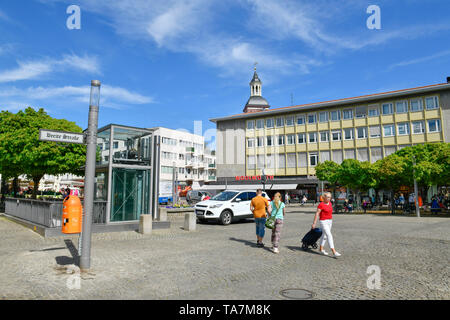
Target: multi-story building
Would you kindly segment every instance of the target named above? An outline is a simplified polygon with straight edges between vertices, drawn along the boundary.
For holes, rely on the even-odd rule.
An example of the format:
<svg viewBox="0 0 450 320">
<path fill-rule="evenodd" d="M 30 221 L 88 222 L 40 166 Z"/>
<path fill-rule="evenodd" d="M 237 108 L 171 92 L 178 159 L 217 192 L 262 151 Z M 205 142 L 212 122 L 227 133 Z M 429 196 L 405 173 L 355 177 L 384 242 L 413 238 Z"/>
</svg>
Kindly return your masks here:
<svg viewBox="0 0 450 320">
<path fill-rule="evenodd" d="M 172 193 L 172 187 L 173 179 L 176 178 L 178 186 L 191 186 L 194 188 L 199 186 L 216 180 L 215 167 L 215 153 L 206 148 L 203 136 L 179 130 L 175 130 L 162 127 L 151 128 L 155 133 L 161 137 L 161 141 L 160 148 L 161 152 L 160 157 L 160 165 L 161 169 L 160 176 L 160 194 L 170 196 Z M 174 167 L 176 171 L 176 175 L 174 177 Z"/>
<path fill-rule="evenodd" d="M 345 159 L 353 159 L 374 162 L 406 146 L 431 142 L 450 142 L 450 77 L 445 83 L 324 102 L 272 109 L 261 95 L 261 82 L 255 71 L 254 77 L 250 83 L 251 96 L 241 114 L 212 119 L 217 125 L 217 183 L 241 183 L 242 178 L 248 183 L 257 183 L 263 169 L 266 175 L 273 175 L 274 191 L 278 184 L 284 184 L 283 189 L 306 190 L 309 194 L 317 192 L 318 181 L 315 175 L 315 167 L 318 162 L 330 160 L 340 163 Z"/>
</svg>

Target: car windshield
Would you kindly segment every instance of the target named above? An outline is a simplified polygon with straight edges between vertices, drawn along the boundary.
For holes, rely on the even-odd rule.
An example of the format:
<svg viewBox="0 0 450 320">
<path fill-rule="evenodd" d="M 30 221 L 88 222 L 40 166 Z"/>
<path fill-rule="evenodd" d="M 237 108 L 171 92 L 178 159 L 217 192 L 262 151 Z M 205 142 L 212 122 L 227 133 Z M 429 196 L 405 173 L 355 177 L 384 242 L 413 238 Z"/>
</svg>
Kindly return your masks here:
<svg viewBox="0 0 450 320">
<path fill-rule="evenodd" d="M 226 191 L 225 191 L 215 195 L 212 199 L 212 200 L 221 201 L 228 201 L 232 199 L 232 198 L 238 194 L 238 192 Z"/>
</svg>

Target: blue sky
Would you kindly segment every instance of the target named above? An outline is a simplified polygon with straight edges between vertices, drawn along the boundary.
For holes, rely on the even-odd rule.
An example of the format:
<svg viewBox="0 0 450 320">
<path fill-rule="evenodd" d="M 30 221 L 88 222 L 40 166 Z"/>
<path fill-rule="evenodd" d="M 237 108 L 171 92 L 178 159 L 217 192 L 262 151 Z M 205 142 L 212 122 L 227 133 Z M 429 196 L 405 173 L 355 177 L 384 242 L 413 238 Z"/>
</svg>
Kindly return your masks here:
<svg viewBox="0 0 450 320">
<path fill-rule="evenodd" d="M 242 112 L 250 92 L 248 84 L 252 76 L 254 61 L 258 62 L 258 73 L 263 83 L 262 93 L 272 107 L 291 106 L 291 94 L 295 105 L 445 82 L 450 73 L 450 2 L 446 0 L 347 1 L 235 0 L 222 1 L 216 0 L 122 0 L 118 1 L 100 0 L 0 0 L 0 109 L 14 112 L 29 106 L 45 108 L 53 117 L 71 119 L 84 129 L 87 125 L 88 100 L 90 79 L 102 81 L 102 97 L 99 126 L 116 123 L 140 127 L 164 126 L 175 129 L 183 128 L 193 132 L 195 120 L 202 121 L 204 130 L 216 127 L 208 119 Z M 66 25 L 68 6 L 73 4 L 81 7 L 81 30 L 69 30 Z M 381 10 L 381 30 L 369 30 L 366 25 L 368 5 L 378 5 Z"/>
</svg>

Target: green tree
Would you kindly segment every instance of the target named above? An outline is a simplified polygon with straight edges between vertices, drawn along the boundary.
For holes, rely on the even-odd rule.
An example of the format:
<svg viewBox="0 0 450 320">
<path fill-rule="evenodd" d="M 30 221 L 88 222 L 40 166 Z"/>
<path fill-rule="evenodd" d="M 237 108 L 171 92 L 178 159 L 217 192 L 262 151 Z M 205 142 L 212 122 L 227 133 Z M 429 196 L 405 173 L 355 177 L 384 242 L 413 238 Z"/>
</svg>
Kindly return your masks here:
<svg viewBox="0 0 450 320">
<path fill-rule="evenodd" d="M 39 140 L 39 129 L 45 129 L 75 132 L 82 132 L 81 128 L 74 123 L 63 119 L 55 119 L 49 116 L 43 109 L 35 110 L 30 107 L 23 111 L 20 111 L 11 118 L 6 118 L 11 121 L 9 128 L 14 128 L 14 131 L 6 130 L 0 134 L 0 163 L 10 160 L 18 166 L 12 168 L 15 175 L 25 174 L 34 181 L 33 197 L 35 199 L 39 185 L 39 182 L 45 174 L 57 175 L 67 173 L 78 174 L 82 173 L 81 168 L 85 162 L 86 147 L 84 145 L 72 144 L 61 144 L 53 142 L 45 142 Z"/>
<path fill-rule="evenodd" d="M 375 172 L 374 168 L 370 162 L 361 162 L 357 160 L 353 159 L 345 159 L 338 168 L 337 173 L 337 179 L 339 183 L 347 187 L 352 189 L 357 196 L 356 202 L 358 207 L 360 206 L 361 202 L 361 191 L 366 191 L 375 186 L 376 185 Z"/>
<path fill-rule="evenodd" d="M 315 168 L 316 175 L 319 180 L 324 181 L 328 181 L 332 188 L 334 194 L 336 186 L 336 185 L 338 181 L 338 171 L 339 165 L 336 163 L 332 161 L 326 161 L 322 163 L 318 163 L 316 167 Z"/>
</svg>

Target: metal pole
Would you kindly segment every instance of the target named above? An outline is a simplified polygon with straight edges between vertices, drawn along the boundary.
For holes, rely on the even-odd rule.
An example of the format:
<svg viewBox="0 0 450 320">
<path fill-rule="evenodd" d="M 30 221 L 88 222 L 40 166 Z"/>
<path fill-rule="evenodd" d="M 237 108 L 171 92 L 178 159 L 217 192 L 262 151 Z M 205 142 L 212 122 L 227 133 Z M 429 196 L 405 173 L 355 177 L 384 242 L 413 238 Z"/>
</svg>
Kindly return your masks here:
<svg viewBox="0 0 450 320">
<path fill-rule="evenodd" d="M 86 141 L 87 147 L 85 173 L 85 181 L 84 186 L 85 190 L 84 199 L 84 214 L 82 222 L 82 234 L 81 245 L 82 251 L 80 259 L 80 267 L 81 271 L 87 271 L 90 269 L 91 239 L 91 231 L 93 211 L 94 190 L 95 170 L 96 159 L 97 141 L 98 117 L 99 108 L 100 90 L 101 83 L 97 80 L 93 80 L 91 84 L 90 107 L 89 110 L 88 127 Z"/>
<path fill-rule="evenodd" d="M 416 163 L 415 161 L 415 157 L 413 154 L 413 170 L 414 186 L 415 200 L 415 204 L 416 214 L 419 219 L 420 217 L 420 210 L 418 200 L 418 189 L 417 182 L 415 176 L 415 167 Z"/>
</svg>

